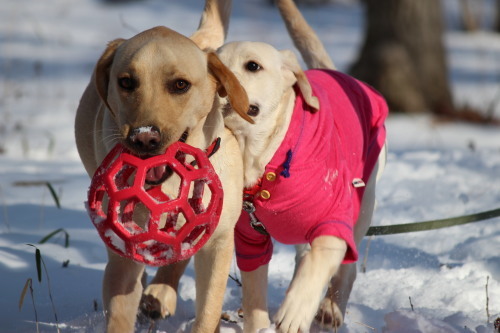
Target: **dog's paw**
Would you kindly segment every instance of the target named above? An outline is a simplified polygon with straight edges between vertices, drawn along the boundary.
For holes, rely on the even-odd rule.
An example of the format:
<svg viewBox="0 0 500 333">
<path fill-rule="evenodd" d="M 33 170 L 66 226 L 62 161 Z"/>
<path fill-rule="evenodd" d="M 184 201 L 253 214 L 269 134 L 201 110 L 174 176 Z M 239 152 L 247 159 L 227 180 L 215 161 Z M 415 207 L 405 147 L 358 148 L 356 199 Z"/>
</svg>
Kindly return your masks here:
<svg viewBox="0 0 500 333">
<path fill-rule="evenodd" d="M 339 308 L 335 302 L 333 302 L 331 298 L 325 297 L 321 302 L 316 315 L 315 320 L 320 327 L 324 329 L 330 329 L 339 328 L 343 323 L 343 317 L 341 312 Z"/>
<path fill-rule="evenodd" d="M 158 299 L 151 295 L 143 295 L 140 304 L 139 308 L 141 313 L 146 319 L 155 320 L 161 319 L 169 316 L 170 314 L 162 309 L 161 303 Z"/>
<path fill-rule="evenodd" d="M 150 284 L 144 291 L 139 307 L 139 309 L 143 316 L 150 319 L 155 320 L 166 318 L 174 314 L 176 310 L 177 294 L 175 290 L 167 285 L 163 284 Z"/>
<path fill-rule="evenodd" d="M 286 333 L 309 332 L 310 327 L 316 313 L 319 302 L 319 297 L 315 297 L 308 293 L 303 293 L 302 291 L 296 292 L 292 289 L 290 289 L 286 296 L 284 301 L 280 308 L 274 317 L 274 323 L 276 324 L 277 332 Z"/>
</svg>

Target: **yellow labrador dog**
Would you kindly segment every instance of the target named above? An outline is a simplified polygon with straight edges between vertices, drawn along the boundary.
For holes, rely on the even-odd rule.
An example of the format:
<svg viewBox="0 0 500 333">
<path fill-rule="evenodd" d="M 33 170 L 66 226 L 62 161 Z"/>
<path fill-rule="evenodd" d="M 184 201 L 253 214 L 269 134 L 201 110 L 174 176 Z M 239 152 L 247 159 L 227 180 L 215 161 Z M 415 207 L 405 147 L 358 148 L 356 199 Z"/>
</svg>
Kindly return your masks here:
<svg viewBox="0 0 500 333">
<path fill-rule="evenodd" d="M 235 42 L 224 45 L 218 51 L 220 59 L 234 72 L 247 92 L 251 104 L 248 113 L 256 123 L 243 122 L 229 103 L 223 107 L 226 125 L 234 132 L 243 155 L 245 192 L 243 210 L 235 229 L 236 257 L 242 275 L 243 293 L 244 332 L 252 332 L 270 326 L 266 295 L 268 266 L 272 253 L 272 239 L 288 244 L 307 244 L 298 247 L 298 266 L 285 297 L 273 320 L 279 332 L 308 332 L 316 315 L 322 325 L 330 328 L 342 325 L 347 302 L 356 274 L 357 247 L 370 225 L 375 203 L 375 184 L 385 162 L 385 132 L 384 121 L 387 114 L 387 107 L 382 97 L 368 86 L 344 74 L 329 69 L 334 67 L 318 38 L 303 19 L 292 0 L 280 0 L 278 5 L 291 35 L 309 67 L 318 66 L 324 69 L 303 72 L 292 51 L 279 51 L 267 44 L 252 42 Z M 326 297 L 322 298 L 326 288 Z"/>
<path fill-rule="evenodd" d="M 191 331 L 200 333 L 215 332 L 218 328 L 224 293 L 233 252 L 233 230 L 241 209 L 241 199 L 243 184 L 241 153 L 234 137 L 224 126 L 222 115 L 216 103 L 216 93 L 228 97 L 232 106 L 247 119 L 248 101 L 246 93 L 233 74 L 221 63 L 216 54 L 202 51 L 193 40 L 197 42 L 204 48 L 215 48 L 223 44 L 225 28 L 220 22 L 229 15 L 230 1 L 220 0 L 207 0 L 199 31 L 191 40 L 165 27 L 156 27 L 141 33 L 127 40 L 119 39 L 110 42 L 97 63 L 91 80 L 82 96 L 76 115 L 75 130 L 77 147 L 86 170 L 91 177 L 103 159 L 116 143 L 121 143 L 137 156 L 150 156 L 163 153 L 170 144 L 179 140 L 204 150 L 218 137 L 222 138 L 220 148 L 210 159 L 221 180 L 225 193 L 221 218 L 217 228 L 212 237 L 195 256 L 196 284 L 196 319 Z M 141 280 L 144 270 L 144 265 L 122 257 L 108 250 L 108 258 L 103 281 L 103 300 L 107 321 L 107 332 L 133 333 L 139 306 L 145 315 L 153 319 L 175 314 L 178 282 L 188 262 L 183 262 L 159 268 L 151 284 L 144 289 Z M 167 171 L 155 168 L 147 174 L 147 180 L 153 184 L 162 183 L 162 190 L 168 194 L 178 190 L 180 181 L 169 178 Z M 209 26 L 214 22 L 218 23 L 213 29 Z M 212 37 L 207 36 L 207 31 L 212 32 Z"/>
</svg>

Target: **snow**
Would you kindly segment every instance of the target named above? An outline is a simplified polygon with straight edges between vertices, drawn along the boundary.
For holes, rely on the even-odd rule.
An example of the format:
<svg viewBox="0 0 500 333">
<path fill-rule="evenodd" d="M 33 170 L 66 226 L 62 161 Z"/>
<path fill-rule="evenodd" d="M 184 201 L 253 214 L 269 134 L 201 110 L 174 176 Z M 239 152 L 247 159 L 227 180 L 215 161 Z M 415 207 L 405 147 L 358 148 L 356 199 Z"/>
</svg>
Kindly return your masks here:
<svg viewBox="0 0 500 333">
<path fill-rule="evenodd" d="M 106 229 L 105 234 L 104 232 L 104 237 L 107 238 L 112 246 L 117 249 L 123 253 L 127 253 L 126 250 L 126 245 L 123 239 L 122 239 L 111 229 Z"/>
<path fill-rule="evenodd" d="M 155 25 L 166 25 L 189 36 L 197 27 L 204 2 L 195 0 L 177 1 L 145 0 L 112 5 L 96 0 L 55 0 L 33 1 L 1 0 L 0 5 L 0 198 L 0 332 L 35 332 L 35 315 L 30 294 L 26 294 L 23 307 L 18 309 L 21 292 L 28 278 L 33 278 L 34 301 L 41 332 L 56 332 L 55 319 L 48 293 L 48 280 L 44 271 L 41 284 L 36 280 L 35 249 L 25 244 L 34 244 L 40 249 L 48 274 L 61 332 L 102 332 L 104 328 L 100 289 L 106 258 L 105 248 L 87 214 L 84 203 L 90 181 L 79 159 L 74 142 L 73 126 L 74 114 L 95 62 L 108 41 L 120 37 L 126 38 Z M 434 231 L 366 238 L 360 248 L 360 265 L 365 262 L 366 272 L 359 272 L 348 306 L 345 326 L 339 332 L 493 332 L 492 323 L 500 314 L 500 223 L 496 219 Z M 372 224 L 386 225 L 457 216 L 497 208 L 500 202 L 500 128 L 459 123 L 440 123 L 427 116 L 392 115 L 387 124 L 389 139 L 388 164 L 377 189 L 378 205 Z M 465 33 L 452 29 L 457 16 L 457 0 L 445 0 L 448 26 L 445 37 L 454 96 L 456 103 L 480 108 L 500 116 L 500 35 L 485 31 Z M 356 57 L 363 35 L 363 11 L 357 1 L 338 1 L 330 6 L 301 8 L 323 41 L 340 70 L 346 70 Z M 293 48 L 275 8 L 268 7 L 265 0 L 247 0 L 234 3 L 228 40 L 257 40 L 271 43 L 280 48 Z M 294 252 L 292 247 L 276 244 L 270 273 L 268 293 L 271 314 L 279 307 L 293 271 Z M 194 316 L 194 271 L 191 263 L 180 284 L 177 316 L 158 323 L 158 332 L 188 332 Z M 240 287 L 229 278 L 223 309 L 236 321 L 241 296 Z M 63 235 L 57 235 L 44 244 L 37 244 L 43 237 L 58 228 L 63 228 L 70 234 L 70 246 L 65 249 Z M 63 208 L 57 209 L 45 184 L 48 180 L 56 190 Z M 484 22 L 492 22 L 492 1 L 484 1 Z M 227 333 L 240 331 L 239 323 L 223 323 L 221 331 Z M 239 274 L 234 264 L 230 276 L 238 278 Z M 150 278 L 156 269 L 148 268 Z"/>
</svg>

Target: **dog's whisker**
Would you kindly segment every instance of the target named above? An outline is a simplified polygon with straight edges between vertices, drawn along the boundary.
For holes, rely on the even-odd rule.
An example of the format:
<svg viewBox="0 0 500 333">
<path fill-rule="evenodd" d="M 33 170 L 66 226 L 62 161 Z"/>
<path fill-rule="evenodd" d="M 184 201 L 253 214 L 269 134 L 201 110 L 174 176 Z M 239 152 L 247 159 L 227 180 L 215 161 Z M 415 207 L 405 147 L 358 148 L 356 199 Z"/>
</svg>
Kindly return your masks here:
<svg viewBox="0 0 500 333">
<path fill-rule="evenodd" d="M 97 135 L 97 134 L 101 135 L 106 132 L 104 129 L 95 129 L 90 131 L 86 133 L 92 135 Z M 117 136 L 121 136 L 121 134 L 118 130 L 114 129 L 113 129 L 108 136 L 116 135 Z"/>
<path fill-rule="evenodd" d="M 106 136 L 102 137 L 102 139 L 103 143 L 108 144 L 114 144 L 119 142 L 122 138 L 122 137 L 121 133 L 117 130 L 111 130 L 111 133 Z M 89 134 L 93 137 L 96 137 L 103 134 L 106 131 L 102 129 L 94 129 L 96 130 L 91 130 L 86 133 Z"/>
<path fill-rule="evenodd" d="M 118 143 L 120 141 L 121 137 L 120 135 L 110 135 L 108 136 L 103 138 L 103 142 L 106 144 L 111 144 Z"/>
<path fill-rule="evenodd" d="M 111 133 L 106 136 L 103 136 L 102 139 L 103 143 L 106 144 L 113 144 L 117 143 L 122 139 L 122 135 L 117 130 L 113 130 Z M 91 131 L 91 132 L 94 136 L 98 134 L 103 134 L 104 132 L 104 130 L 94 130 L 96 131 Z"/>
</svg>

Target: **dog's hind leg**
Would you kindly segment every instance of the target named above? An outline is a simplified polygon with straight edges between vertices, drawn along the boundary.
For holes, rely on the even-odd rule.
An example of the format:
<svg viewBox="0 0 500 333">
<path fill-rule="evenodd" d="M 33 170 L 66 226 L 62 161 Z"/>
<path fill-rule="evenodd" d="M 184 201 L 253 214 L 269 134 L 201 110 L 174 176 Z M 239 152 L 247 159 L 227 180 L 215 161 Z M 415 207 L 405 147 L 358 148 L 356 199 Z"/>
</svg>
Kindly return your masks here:
<svg viewBox="0 0 500 333">
<path fill-rule="evenodd" d="M 294 44 L 301 54 L 306 64 L 309 69 L 314 68 L 335 69 L 335 65 L 326 51 L 323 44 L 317 35 L 304 18 L 296 6 L 293 0 L 277 0 L 277 5 L 284 21 L 290 36 L 293 40 Z"/>
</svg>

